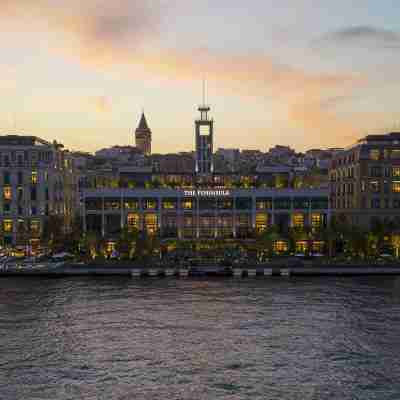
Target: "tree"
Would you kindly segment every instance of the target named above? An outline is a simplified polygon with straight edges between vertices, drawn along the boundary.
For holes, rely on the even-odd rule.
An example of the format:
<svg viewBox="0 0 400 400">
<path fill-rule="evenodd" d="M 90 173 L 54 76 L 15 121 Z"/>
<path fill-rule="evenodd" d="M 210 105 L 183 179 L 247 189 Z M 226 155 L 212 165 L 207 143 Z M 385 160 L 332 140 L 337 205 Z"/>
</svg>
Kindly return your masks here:
<svg viewBox="0 0 400 400">
<path fill-rule="evenodd" d="M 119 238 L 116 243 L 116 249 L 122 259 L 128 259 L 132 258 L 132 256 L 135 250 L 139 234 L 139 232 L 136 228 L 132 229 L 128 229 L 127 227 L 124 227 L 121 232 Z"/>
<path fill-rule="evenodd" d="M 47 218 L 44 224 L 42 235 L 42 240 L 44 244 L 50 247 L 51 251 L 57 251 L 63 248 L 64 244 L 64 239 L 65 237 L 63 228 L 64 226 L 64 219 L 60 216 L 52 215 Z"/>
<path fill-rule="evenodd" d="M 256 237 L 256 245 L 259 253 L 262 257 L 267 256 L 271 257 L 273 254 L 274 242 L 280 238 L 279 229 L 276 225 L 270 226 Z"/>
</svg>

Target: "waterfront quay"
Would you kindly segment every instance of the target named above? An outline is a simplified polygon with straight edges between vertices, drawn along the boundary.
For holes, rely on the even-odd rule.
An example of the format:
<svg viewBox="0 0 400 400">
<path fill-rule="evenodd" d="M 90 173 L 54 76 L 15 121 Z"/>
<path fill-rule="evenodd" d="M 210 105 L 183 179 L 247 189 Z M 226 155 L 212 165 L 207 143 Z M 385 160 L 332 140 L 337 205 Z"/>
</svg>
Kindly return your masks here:
<svg viewBox="0 0 400 400">
<path fill-rule="evenodd" d="M 194 267 L 179 267 L 175 268 L 155 267 L 126 266 L 112 267 L 104 265 L 97 265 L 95 266 L 70 264 L 57 267 L 48 267 L 25 269 L 20 269 L 16 268 L 0 271 L 0 277 L 49 277 L 58 278 L 73 277 L 96 276 L 121 276 L 138 279 L 145 278 L 199 278 L 203 277 L 250 278 L 287 277 L 306 276 L 310 277 L 315 276 L 383 276 L 385 275 L 400 276 L 400 265 L 396 264 L 380 265 L 332 265 L 328 266 L 324 265 L 303 266 L 271 265 L 267 264 L 263 265 L 238 267 L 204 266 L 200 268 Z"/>
</svg>

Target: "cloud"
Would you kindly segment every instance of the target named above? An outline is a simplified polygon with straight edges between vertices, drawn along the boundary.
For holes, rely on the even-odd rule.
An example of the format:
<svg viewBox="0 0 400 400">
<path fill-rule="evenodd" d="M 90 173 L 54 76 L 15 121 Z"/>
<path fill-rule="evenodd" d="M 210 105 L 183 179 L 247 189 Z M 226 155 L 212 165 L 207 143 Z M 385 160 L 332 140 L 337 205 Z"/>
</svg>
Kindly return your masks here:
<svg viewBox="0 0 400 400">
<path fill-rule="evenodd" d="M 305 71 L 276 63 L 269 56 L 213 53 L 206 49 L 194 49 L 190 51 L 160 48 L 153 44 L 159 34 L 164 22 L 163 17 L 165 10 L 178 0 L 166 2 L 161 1 L 125 0 L 115 1 L 95 0 L 84 2 L 80 0 L 71 0 L 55 4 L 54 0 L 3 0 L 0 4 L 0 23 L 4 22 L 8 28 L 49 32 L 46 43 L 51 53 L 77 61 L 83 66 L 106 73 L 112 71 L 125 74 L 127 79 L 136 79 L 148 76 L 156 76 L 171 81 L 188 81 L 199 80 L 205 73 L 207 78 L 220 88 L 233 95 L 250 96 L 271 99 L 279 113 L 287 116 L 287 124 L 301 131 L 310 130 L 320 134 L 335 133 L 339 130 L 350 133 L 355 129 L 351 124 L 344 122 L 326 106 L 326 101 L 332 98 L 351 96 L 356 89 L 366 84 L 366 78 L 351 74 L 325 74 L 309 73 Z M 373 34 L 369 29 L 352 29 L 334 33 L 331 39 L 342 40 Z M 109 109 L 108 99 L 100 97 L 96 102 L 96 110 L 103 112 Z M 28 43 L 34 47 L 37 43 Z"/>
<path fill-rule="evenodd" d="M 400 33 L 382 28 L 378 28 L 371 26 L 352 26 L 354 27 L 349 27 L 333 32 L 329 33 L 322 37 L 323 38 L 315 43 L 321 45 L 327 44 L 353 46 L 370 46 L 386 48 L 400 48 Z"/>
</svg>

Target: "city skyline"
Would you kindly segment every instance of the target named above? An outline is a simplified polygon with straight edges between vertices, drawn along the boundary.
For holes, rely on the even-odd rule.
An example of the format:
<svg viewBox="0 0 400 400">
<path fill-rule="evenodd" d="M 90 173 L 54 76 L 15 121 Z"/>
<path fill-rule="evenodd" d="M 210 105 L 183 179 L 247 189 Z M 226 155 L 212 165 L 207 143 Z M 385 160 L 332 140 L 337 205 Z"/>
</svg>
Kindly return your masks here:
<svg viewBox="0 0 400 400">
<path fill-rule="evenodd" d="M 153 133 L 154 153 L 194 150 L 193 135 L 197 104 L 201 102 L 201 82 L 205 76 L 208 83 L 208 99 L 215 122 L 215 147 L 234 147 L 266 150 L 276 144 L 289 145 L 301 151 L 308 148 L 346 146 L 368 133 L 394 128 L 398 120 L 395 97 L 399 84 L 396 73 L 399 63 L 400 34 L 395 30 L 399 14 L 392 1 L 374 2 L 356 1 L 350 6 L 341 0 L 334 5 L 324 1 L 318 9 L 308 0 L 297 2 L 285 0 L 278 6 L 269 2 L 255 1 L 250 9 L 238 2 L 220 1 L 217 6 L 209 1 L 196 5 L 178 0 L 146 2 L 140 5 L 127 1 L 112 5 L 100 0 L 91 1 L 83 6 L 76 1 L 62 2 L 56 8 L 50 0 L 15 0 L 3 2 L 0 8 L 3 30 L 1 41 L 3 47 L 0 86 L 3 92 L 0 125 L 1 133 L 10 133 L 15 125 L 18 132 L 36 135 L 50 140 L 56 138 L 71 149 L 93 151 L 114 145 L 133 145 L 135 132 L 143 106 Z"/>
</svg>

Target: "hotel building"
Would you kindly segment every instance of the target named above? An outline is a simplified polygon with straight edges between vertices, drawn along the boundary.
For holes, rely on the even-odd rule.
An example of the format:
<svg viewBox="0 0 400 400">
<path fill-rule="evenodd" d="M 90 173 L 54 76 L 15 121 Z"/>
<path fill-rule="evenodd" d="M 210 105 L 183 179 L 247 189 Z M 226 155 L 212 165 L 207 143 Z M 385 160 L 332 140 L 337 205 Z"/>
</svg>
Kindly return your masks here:
<svg viewBox="0 0 400 400">
<path fill-rule="evenodd" d="M 344 219 L 349 223 L 369 229 L 378 221 L 385 223 L 392 222 L 400 223 L 400 133 L 390 133 L 383 135 L 369 135 L 343 151 L 336 154 L 332 161 L 330 172 L 330 184 L 332 212 L 335 217 Z"/>
<path fill-rule="evenodd" d="M 264 181 L 263 175 L 239 177 L 240 187 L 233 185 L 234 178 L 229 174 L 222 174 L 214 171 L 213 150 L 213 120 L 208 118 L 209 106 L 199 106 L 200 118 L 195 121 L 195 171 L 167 175 L 154 168 L 121 168 L 113 179 L 119 183 L 117 188 L 105 185 L 89 188 L 83 191 L 84 203 L 83 223 L 85 232 L 95 232 L 110 240 L 116 239 L 123 228 L 136 229 L 152 234 L 158 233 L 161 238 L 200 239 L 213 240 L 219 238 L 247 240 L 255 238 L 256 234 L 265 231 L 269 225 L 277 225 L 281 232 L 287 232 L 290 227 L 309 227 L 316 230 L 327 226 L 330 216 L 328 189 L 291 189 L 286 185 L 276 186 L 280 189 L 270 189 Z"/>
</svg>

